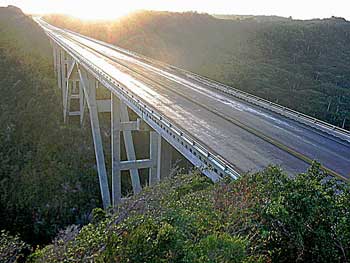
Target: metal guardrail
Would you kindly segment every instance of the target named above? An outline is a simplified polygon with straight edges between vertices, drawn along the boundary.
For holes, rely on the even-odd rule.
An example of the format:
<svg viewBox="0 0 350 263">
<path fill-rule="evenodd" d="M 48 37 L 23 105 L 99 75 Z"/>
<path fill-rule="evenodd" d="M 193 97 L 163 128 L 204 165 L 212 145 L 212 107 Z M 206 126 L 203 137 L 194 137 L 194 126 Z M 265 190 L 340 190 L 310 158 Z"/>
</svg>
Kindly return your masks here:
<svg viewBox="0 0 350 263">
<path fill-rule="evenodd" d="M 254 95 L 234 88 L 216 81 L 211 80 L 207 78 L 194 73 L 190 73 L 195 77 L 190 77 L 195 78 L 199 81 L 203 82 L 207 82 L 207 84 L 212 86 L 212 82 L 216 84 L 215 88 L 225 93 L 233 96 L 263 108 L 279 114 L 322 131 L 327 133 L 340 139 L 350 142 L 350 131 L 341 128 L 318 119 L 299 112 L 278 104 L 272 102 Z"/>
<path fill-rule="evenodd" d="M 82 57 L 73 49 L 65 45 L 62 41 L 49 31 L 45 30 L 47 35 L 54 41 L 81 65 L 98 79 L 107 88 L 125 101 L 128 106 L 132 109 L 153 128 L 156 130 L 176 148 L 183 154 L 195 163 L 201 169 L 203 173 L 214 180 L 224 177 L 226 175 L 236 179 L 240 174 L 234 167 L 221 156 L 216 153 L 176 125 L 170 119 L 159 113 L 149 105 L 141 98 L 124 86 L 111 76 L 93 64 L 93 63 Z"/>
<path fill-rule="evenodd" d="M 175 125 L 173 121 L 158 113 L 140 98 L 134 94 L 115 79 L 98 68 L 94 68 L 94 64 L 88 61 L 84 62 L 84 58 L 76 58 L 79 63 L 90 69 L 97 79 L 102 76 L 100 80 L 108 89 L 113 90 L 129 102 L 128 106 L 132 109 L 147 122 L 150 126 L 156 130 L 169 142 L 190 160 L 195 159 L 194 163 L 196 166 L 204 168 L 202 172 L 210 176 L 213 172 L 220 177 L 224 175 L 228 175 L 236 179 L 239 175 L 239 170 L 203 143 L 197 140 L 180 128 Z M 155 66 L 165 67 L 169 70 L 174 71 L 174 69 L 190 78 L 207 85 L 215 89 L 249 103 L 276 113 L 331 135 L 335 139 L 339 139 L 350 142 L 350 131 L 345 130 L 330 124 L 280 105 L 236 89 L 229 86 L 188 71 L 171 66 L 166 64 L 123 49 L 79 34 L 68 30 L 58 29 L 64 34 L 70 39 L 75 42 L 74 38 L 67 34 L 67 31 L 116 50 L 122 52 L 129 54 L 137 59 L 141 59 Z M 76 52 L 74 50 L 68 51 L 69 47 L 65 47 L 64 43 L 60 45 L 71 55 Z M 122 90 L 123 94 L 119 91 L 115 90 L 115 86 Z M 47 25 L 55 29 L 52 30 L 58 30 L 49 24 Z M 53 34 L 50 38 L 56 38 Z"/>
<path fill-rule="evenodd" d="M 132 51 L 126 50 L 122 48 L 85 36 L 73 31 L 64 29 L 67 31 L 78 36 L 125 53 L 135 57 L 143 59 L 156 65 L 174 70 L 174 69 L 181 72 L 187 76 L 201 82 L 226 94 L 236 97 L 249 103 L 255 105 L 273 112 L 321 131 L 345 141 L 350 142 L 350 131 L 328 123 L 326 122 L 289 108 L 267 100 L 254 95 L 219 82 L 200 75 L 196 73 L 173 66 L 163 62 L 152 59 Z"/>
</svg>

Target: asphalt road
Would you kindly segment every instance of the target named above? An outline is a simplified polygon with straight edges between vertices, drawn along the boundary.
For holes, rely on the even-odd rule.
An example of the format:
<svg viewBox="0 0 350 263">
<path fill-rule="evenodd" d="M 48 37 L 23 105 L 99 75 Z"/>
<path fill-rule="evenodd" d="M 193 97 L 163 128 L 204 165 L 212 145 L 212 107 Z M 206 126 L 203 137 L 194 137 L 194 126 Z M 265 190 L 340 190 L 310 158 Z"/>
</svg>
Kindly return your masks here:
<svg viewBox="0 0 350 263">
<path fill-rule="evenodd" d="M 188 73 L 157 64 L 147 63 L 141 58 L 119 51 L 69 32 L 55 31 L 55 35 L 90 61 L 140 96 L 150 105 L 166 116 L 187 132 L 202 142 L 241 171 L 257 171 L 271 164 L 279 165 L 289 173 L 305 172 L 309 164 L 302 156 L 309 160 L 316 160 L 329 169 L 345 177 L 350 177 L 350 143 L 339 139 L 277 114 L 250 104 L 216 90 L 215 83 L 204 82 L 200 79 Z"/>
</svg>

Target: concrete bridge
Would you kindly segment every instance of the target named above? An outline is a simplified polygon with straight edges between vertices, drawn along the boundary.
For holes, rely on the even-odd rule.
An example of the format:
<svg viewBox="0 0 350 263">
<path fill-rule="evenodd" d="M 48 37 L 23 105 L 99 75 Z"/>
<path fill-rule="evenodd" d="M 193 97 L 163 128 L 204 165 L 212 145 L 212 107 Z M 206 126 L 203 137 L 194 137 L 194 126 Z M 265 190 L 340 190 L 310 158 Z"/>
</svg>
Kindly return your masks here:
<svg viewBox="0 0 350 263">
<path fill-rule="evenodd" d="M 45 31 L 52 42 L 55 71 L 62 94 L 64 123 L 73 118 L 78 118 L 82 124 L 88 108 L 93 138 L 102 199 L 105 208 L 117 204 L 121 201 L 121 171 L 129 170 L 134 194 L 141 191 L 139 169 L 149 169 L 148 184 L 152 185 L 169 173 L 172 163 L 172 152 L 174 148 L 204 174 L 215 181 L 225 176 L 236 178 L 244 172 L 257 171 L 270 164 L 278 165 L 291 174 L 305 171 L 314 160 L 321 162 L 323 171 L 343 179 L 350 177 L 350 132 L 303 114 L 190 72 L 168 65 L 153 60 L 120 48 L 73 32 L 55 27 L 39 19 L 35 19 Z M 111 195 L 109 188 L 99 121 L 100 112 L 110 113 L 111 127 L 112 173 Z M 149 156 L 145 159 L 137 159 L 133 138 L 139 132 L 149 132 Z M 127 160 L 121 161 L 121 137 L 124 141 Z M 108 98 L 98 96 L 101 89 L 108 94 Z M 132 110 L 138 117 L 131 121 L 129 114 Z"/>
</svg>

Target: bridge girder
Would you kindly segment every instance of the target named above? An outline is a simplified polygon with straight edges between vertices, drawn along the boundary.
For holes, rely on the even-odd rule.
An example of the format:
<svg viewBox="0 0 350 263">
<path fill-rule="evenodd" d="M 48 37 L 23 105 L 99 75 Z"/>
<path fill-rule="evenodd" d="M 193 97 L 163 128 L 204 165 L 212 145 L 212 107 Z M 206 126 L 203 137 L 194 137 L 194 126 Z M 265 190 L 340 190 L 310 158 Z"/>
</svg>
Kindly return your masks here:
<svg viewBox="0 0 350 263">
<path fill-rule="evenodd" d="M 54 55 L 54 66 L 58 79 L 58 85 L 62 92 L 63 116 L 64 123 L 67 123 L 70 117 L 79 116 L 81 126 L 84 122 L 84 113 L 87 105 L 89 113 L 99 180 L 102 202 L 105 209 L 111 206 L 117 206 L 122 200 L 121 177 L 121 171 L 125 170 L 129 170 L 131 178 L 132 188 L 134 194 L 139 193 L 142 189 L 140 178 L 139 169 L 149 169 L 148 184 L 150 186 L 160 181 L 161 173 L 161 168 L 163 173 L 170 173 L 172 162 L 171 146 L 164 141 L 161 136 L 142 120 L 138 118 L 134 121 L 130 121 L 128 107 L 122 100 L 112 93 L 110 99 L 97 99 L 96 93 L 99 83 L 97 79 L 82 67 L 62 49 L 53 43 Z M 111 113 L 111 141 L 112 163 L 112 192 L 110 193 L 101 132 L 98 113 Z M 150 147 L 149 158 L 138 160 L 136 156 L 132 131 L 138 131 L 149 132 L 150 140 Z M 127 161 L 121 161 L 121 133 L 123 136 Z M 71 111 L 71 100 L 75 99 L 79 100 L 79 111 Z M 162 159 L 167 160 L 162 164 Z"/>
<path fill-rule="evenodd" d="M 104 72 L 72 49 L 66 45 L 44 26 L 45 22 L 38 21 L 39 24 L 44 27 L 48 36 L 58 47 L 67 52 L 75 59 L 77 63 L 83 67 L 101 83 L 105 87 L 119 98 L 149 126 L 162 136 L 162 142 L 167 142 L 193 165 L 197 168 L 205 175 L 215 182 L 226 176 L 236 179 L 239 175 L 236 169 L 221 157 L 214 153 L 204 145 L 193 138 L 183 130 L 164 116 L 145 104 L 139 96 L 130 91 L 121 83 Z M 161 162 L 162 166 L 166 166 L 165 162 Z M 162 158 L 165 156 L 162 152 Z M 171 158 L 164 158 L 169 160 Z"/>
</svg>

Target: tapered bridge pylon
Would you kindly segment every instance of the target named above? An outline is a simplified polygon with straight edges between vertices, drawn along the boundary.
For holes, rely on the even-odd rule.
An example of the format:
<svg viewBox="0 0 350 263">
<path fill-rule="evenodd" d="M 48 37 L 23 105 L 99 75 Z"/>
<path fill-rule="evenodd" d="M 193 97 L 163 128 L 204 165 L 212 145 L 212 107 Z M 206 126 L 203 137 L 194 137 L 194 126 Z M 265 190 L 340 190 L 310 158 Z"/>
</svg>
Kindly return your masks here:
<svg viewBox="0 0 350 263">
<path fill-rule="evenodd" d="M 167 176 L 170 172 L 172 161 L 172 147 L 154 130 L 149 126 L 140 118 L 134 120 L 130 120 L 128 107 L 123 101 L 110 91 L 110 98 L 99 99 L 97 95 L 97 89 L 104 85 L 78 64 L 76 60 L 67 53 L 59 46 L 55 42 L 51 42 L 53 48 L 54 68 L 58 81 L 58 86 L 62 93 L 63 117 L 64 122 L 67 123 L 71 117 L 79 117 L 80 125 L 84 125 L 84 114 L 88 109 L 93 139 L 98 174 L 101 194 L 104 209 L 109 207 L 118 205 L 122 199 L 122 195 L 121 172 L 126 170 L 130 172 L 133 193 L 137 194 L 142 190 L 139 169 L 149 169 L 148 181 L 148 185 L 151 186 L 159 182 L 162 176 Z M 99 119 L 99 113 L 110 113 L 111 127 L 111 145 L 112 161 L 111 192 L 110 194 L 103 144 Z M 145 159 L 138 159 L 135 151 L 133 135 L 137 132 L 149 132 L 149 157 Z M 121 160 L 121 138 L 123 138 L 127 160 Z"/>
</svg>

